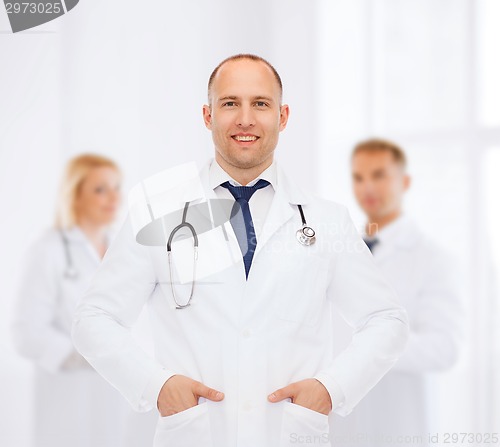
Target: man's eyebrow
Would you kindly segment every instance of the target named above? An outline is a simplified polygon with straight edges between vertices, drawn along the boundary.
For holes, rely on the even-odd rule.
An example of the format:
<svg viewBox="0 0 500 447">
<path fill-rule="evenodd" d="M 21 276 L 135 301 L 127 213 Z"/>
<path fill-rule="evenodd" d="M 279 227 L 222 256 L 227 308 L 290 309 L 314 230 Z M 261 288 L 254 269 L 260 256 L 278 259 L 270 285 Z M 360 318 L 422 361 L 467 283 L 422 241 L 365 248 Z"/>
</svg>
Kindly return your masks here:
<svg viewBox="0 0 500 447">
<path fill-rule="evenodd" d="M 235 100 L 239 98 L 236 96 L 225 96 L 218 99 L 219 103 L 220 101 L 231 100 Z"/>
<path fill-rule="evenodd" d="M 254 101 L 263 100 L 269 101 L 267 102 L 272 102 L 274 101 L 271 97 L 263 96 L 257 96 L 251 99 Z M 226 96 L 222 97 L 217 100 L 218 102 L 222 101 L 231 100 L 235 100 L 239 99 L 239 97 L 230 95 L 231 96 Z"/>
<path fill-rule="evenodd" d="M 262 96 L 258 96 L 252 99 L 257 100 L 265 100 L 269 102 L 273 102 L 274 100 L 270 97 Z"/>
</svg>

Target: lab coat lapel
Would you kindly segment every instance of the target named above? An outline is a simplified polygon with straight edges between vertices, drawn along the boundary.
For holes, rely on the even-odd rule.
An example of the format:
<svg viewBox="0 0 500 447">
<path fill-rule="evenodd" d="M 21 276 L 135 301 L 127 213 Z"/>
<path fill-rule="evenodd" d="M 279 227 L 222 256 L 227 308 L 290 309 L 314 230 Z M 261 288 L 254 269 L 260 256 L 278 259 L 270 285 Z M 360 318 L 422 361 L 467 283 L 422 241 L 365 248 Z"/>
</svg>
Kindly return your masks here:
<svg viewBox="0 0 500 447">
<path fill-rule="evenodd" d="M 211 188 L 209 180 L 209 171 L 211 163 L 216 161 L 212 159 L 207 162 L 201 170 L 199 174 L 201 182 L 203 186 L 206 200 L 211 202 L 211 206 L 217 206 L 218 197 L 214 190 Z M 238 244 L 236 235 L 233 230 L 232 226 L 228 220 L 224 225 L 226 231 L 232 242 Z"/>
<path fill-rule="evenodd" d="M 261 234 L 257 241 L 256 251 L 254 257 L 254 259 L 277 231 L 296 214 L 298 215 L 297 204 L 305 205 L 307 202 L 307 198 L 298 187 L 290 182 L 278 164 L 277 169 L 277 182 L 275 194 L 270 208 L 264 223 Z M 300 225 L 300 220 L 297 227 L 297 229 Z"/>
<path fill-rule="evenodd" d="M 210 187 L 209 176 L 209 172 L 210 166 L 213 161 L 213 159 L 211 159 L 203 166 L 199 173 L 201 183 L 205 192 L 205 195 L 206 199 L 215 199 L 218 197 L 217 196 L 214 190 Z"/>
<path fill-rule="evenodd" d="M 279 189 L 275 193 L 274 197 L 263 226 L 261 234 L 257 241 L 256 250 L 254 256 L 255 257 L 278 229 L 288 221 L 294 214 L 292 207 L 287 198 Z"/>
<path fill-rule="evenodd" d="M 212 159 L 206 163 L 200 171 L 199 174 L 200 180 L 204 190 L 204 197 L 209 203 L 210 208 L 217 207 L 218 196 L 212 188 L 211 188 L 209 180 L 209 172 L 211 163 L 216 161 Z M 228 220 L 224 226 L 227 232 L 231 233 L 234 237 L 234 240 L 238 241 L 237 240 L 231 225 L 230 225 Z M 216 225 L 212 220 L 212 226 Z"/>
<path fill-rule="evenodd" d="M 209 171 L 211 163 L 216 161 L 212 159 L 202 167 L 199 173 L 200 180 L 204 190 L 205 198 L 208 201 L 213 213 L 215 211 L 214 208 L 218 206 L 218 197 L 214 190 L 211 188 L 209 180 Z M 241 257 L 239 245 L 236 235 L 228 218 L 223 226 L 227 239 L 227 241 L 233 262 L 243 264 L 243 259 Z M 244 270 L 243 268 L 242 280 L 245 281 Z M 216 225 L 212 220 L 212 226 Z"/>
</svg>

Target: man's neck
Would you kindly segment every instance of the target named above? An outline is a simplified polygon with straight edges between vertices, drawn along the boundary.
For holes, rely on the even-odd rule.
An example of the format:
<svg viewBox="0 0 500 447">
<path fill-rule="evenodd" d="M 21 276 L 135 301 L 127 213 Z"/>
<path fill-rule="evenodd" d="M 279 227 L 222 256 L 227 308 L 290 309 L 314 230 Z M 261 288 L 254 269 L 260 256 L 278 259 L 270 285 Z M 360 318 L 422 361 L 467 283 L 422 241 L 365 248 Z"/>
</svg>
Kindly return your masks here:
<svg viewBox="0 0 500 447">
<path fill-rule="evenodd" d="M 365 229 L 367 236 L 374 236 L 383 228 L 393 222 L 402 215 L 401 209 L 398 209 L 390 213 L 383 216 L 369 216 Z"/>
<path fill-rule="evenodd" d="M 221 166 L 224 171 L 228 173 L 231 177 L 239 183 L 244 186 L 256 178 L 265 170 L 271 165 L 273 161 L 273 157 L 272 155 L 262 163 L 258 165 L 254 166 L 250 168 L 240 168 L 232 165 L 228 163 L 216 152 L 215 158 L 216 162 Z"/>
</svg>

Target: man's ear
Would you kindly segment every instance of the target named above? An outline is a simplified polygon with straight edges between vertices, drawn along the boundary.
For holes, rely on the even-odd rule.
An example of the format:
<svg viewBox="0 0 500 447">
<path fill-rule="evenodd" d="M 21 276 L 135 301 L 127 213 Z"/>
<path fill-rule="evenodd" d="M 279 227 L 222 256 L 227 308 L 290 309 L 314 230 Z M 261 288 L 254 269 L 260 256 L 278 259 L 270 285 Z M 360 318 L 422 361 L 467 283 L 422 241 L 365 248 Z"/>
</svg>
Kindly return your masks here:
<svg viewBox="0 0 500 447">
<path fill-rule="evenodd" d="M 410 188 L 412 179 L 411 178 L 408 174 L 405 174 L 403 180 L 404 191 L 406 191 Z"/>
<path fill-rule="evenodd" d="M 211 130 L 212 123 L 211 110 L 210 106 L 205 104 L 204 106 L 203 104 L 203 117 L 205 125 L 207 128 L 207 129 Z"/>
<path fill-rule="evenodd" d="M 280 106 L 280 131 L 284 130 L 286 127 L 290 112 L 289 108 L 290 107 L 286 104 Z"/>
</svg>

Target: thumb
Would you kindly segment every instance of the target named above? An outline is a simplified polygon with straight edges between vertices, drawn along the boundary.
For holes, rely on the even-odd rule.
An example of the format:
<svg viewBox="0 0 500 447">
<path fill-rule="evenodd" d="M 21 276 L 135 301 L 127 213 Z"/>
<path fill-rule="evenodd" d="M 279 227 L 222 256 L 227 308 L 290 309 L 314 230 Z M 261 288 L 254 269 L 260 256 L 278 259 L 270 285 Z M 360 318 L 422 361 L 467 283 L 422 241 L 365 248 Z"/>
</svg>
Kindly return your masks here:
<svg viewBox="0 0 500 447">
<path fill-rule="evenodd" d="M 208 387 L 206 386 L 202 383 L 198 382 L 196 386 L 194 391 L 196 395 L 200 396 L 212 401 L 219 401 L 224 399 L 224 393 Z"/>
<path fill-rule="evenodd" d="M 293 401 L 294 394 L 292 385 L 289 385 L 285 387 L 277 390 L 272 393 L 268 396 L 268 400 L 272 402 L 278 402 L 283 400 L 287 398 L 291 398 Z"/>
</svg>

